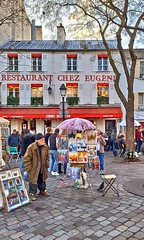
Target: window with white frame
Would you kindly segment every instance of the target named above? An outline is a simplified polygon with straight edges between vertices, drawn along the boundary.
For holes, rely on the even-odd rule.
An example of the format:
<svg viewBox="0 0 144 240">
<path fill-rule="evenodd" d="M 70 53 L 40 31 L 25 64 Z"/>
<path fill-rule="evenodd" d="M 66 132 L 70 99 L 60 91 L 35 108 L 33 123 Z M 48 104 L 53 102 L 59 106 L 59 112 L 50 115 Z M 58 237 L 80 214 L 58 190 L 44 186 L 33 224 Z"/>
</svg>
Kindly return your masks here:
<svg viewBox="0 0 144 240">
<path fill-rule="evenodd" d="M 140 64 L 140 78 L 144 78 L 144 61 L 141 61 Z"/>
<path fill-rule="evenodd" d="M 43 89 L 42 84 L 32 84 L 31 87 L 31 96 L 34 97 L 43 97 Z"/>
<path fill-rule="evenodd" d="M 67 85 L 66 83 L 67 91 L 67 97 L 77 97 L 78 95 L 78 84 L 76 83 L 72 84 L 68 83 Z"/>
<path fill-rule="evenodd" d="M 77 54 L 67 54 L 67 71 L 77 71 Z"/>
<path fill-rule="evenodd" d="M 108 55 L 106 54 L 98 54 L 98 71 L 108 71 Z"/>
<path fill-rule="evenodd" d="M 18 54 L 8 54 L 8 71 L 18 71 Z"/>
<path fill-rule="evenodd" d="M 8 94 L 9 97 L 19 97 L 19 85 L 17 84 L 14 85 L 13 83 L 13 85 L 9 85 L 7 86 Z"/>
<path fill-rule="evenodd" d="M 101 83 L 103 84 L 99 83 L 97 85 L 97 95 L 98 97 L 102 96 L 107 97 L 109 96 L 109 84 L 105 83 L 106 84 Z"/>
<path fill-rule="evenodd" d="M 138 93 L 138 105 L 140 106 L 144 105 L 144 93 Z"/>
<path fill-rule="evenodd" d="M 42 54 L 32 54 L 31 58 L 32 56 L 32 71 L 42 71 Z"/>
</svg>

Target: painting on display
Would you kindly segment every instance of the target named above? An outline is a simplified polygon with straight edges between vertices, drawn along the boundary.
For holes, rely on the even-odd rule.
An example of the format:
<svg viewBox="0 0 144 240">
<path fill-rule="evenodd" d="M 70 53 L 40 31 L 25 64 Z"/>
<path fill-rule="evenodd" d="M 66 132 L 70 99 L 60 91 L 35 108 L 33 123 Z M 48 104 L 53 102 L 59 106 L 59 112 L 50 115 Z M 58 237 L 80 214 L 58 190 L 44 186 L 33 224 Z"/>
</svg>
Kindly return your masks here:
<svg viewBox="0 0 144 240">
<path fill-rule="evenodd" d="M 68 146 L 69 152 L 69 158 L 70 162 L 77 162 L 77 141 L 75 140 L 69 140 Z"/>
<path fill-rule="evenodd" d="M 13 169 L 0 172 L 0 176 L 1 188 L 3 195 L 4 199 L 4 203 L 6 206 L 8 212 L 19 207 L 29 203 L 29 199 L 26 188 L 25 187 L 24 181 L 22 177 L 21 172 L 19 168 L 15 169 Z"/>
<path fill-rule="evenodd" d="M 67 168 L 67 178 L 70 179 L 71 179 L 75 180 L 80 179 L 80 168 L 76 167 L 70 167 L 70 165 L 68 165 Z"/>
<path fill-rule="evenodd" d="M 58 161 L 62 163 L 68 163 L 69 161 L 69 154 L 68 150 L 58 150 Z"/>
</svg>

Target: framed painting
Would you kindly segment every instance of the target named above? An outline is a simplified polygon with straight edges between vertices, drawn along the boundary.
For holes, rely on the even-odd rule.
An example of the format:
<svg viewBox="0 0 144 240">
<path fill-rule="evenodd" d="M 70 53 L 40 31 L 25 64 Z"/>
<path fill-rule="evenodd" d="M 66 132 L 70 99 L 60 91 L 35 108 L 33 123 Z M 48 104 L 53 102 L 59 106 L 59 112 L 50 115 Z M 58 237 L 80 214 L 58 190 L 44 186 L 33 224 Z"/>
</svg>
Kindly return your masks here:
<svg viewBox="0 0 144 240">
<path fill-rule="evenodd" d="M 3 171 L 0 172 L 1 190 L 3 194 L 3 198 L 4 204 L 8 212 L 17 208 L 24 205 L 29 203 L 29 199 L 27 191 L 25 187 L 24 181 L 22 177 L 21 172 L 19 168 L 15 169 L 14 169 Z"/>
</svg>

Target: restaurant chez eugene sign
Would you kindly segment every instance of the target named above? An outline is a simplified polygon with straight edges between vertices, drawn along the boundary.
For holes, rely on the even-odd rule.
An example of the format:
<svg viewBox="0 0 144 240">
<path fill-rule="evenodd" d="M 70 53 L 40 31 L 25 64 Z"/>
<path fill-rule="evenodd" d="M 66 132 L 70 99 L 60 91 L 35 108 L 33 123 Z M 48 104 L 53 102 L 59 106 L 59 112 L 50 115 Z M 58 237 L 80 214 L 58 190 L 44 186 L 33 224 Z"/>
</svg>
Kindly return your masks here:
<svg viewBox="0 0 144 240">
<path fill-rule="evenodd" d="M 25 81 L 36 81 L 40 82 L 45 81 L 52 81 L 53 77 L 53 75 L 37 74 L 1 74 L 1 81 L 20 81 L 20 82 Z M 117 78 L 116 77 L 115 75 L 103 75 L 97 74 L 99 75 L 84 75 L 84 81 L 113 81 Z M 79 82 L 80 80 L 80 76 L 78 75 L 56 75 L 58 76 L 54 76 L 54 78 L 56 77 L 58 81 L 63 81 L 68 82 L 72 81 L 75 82 Z"/>
</svg>

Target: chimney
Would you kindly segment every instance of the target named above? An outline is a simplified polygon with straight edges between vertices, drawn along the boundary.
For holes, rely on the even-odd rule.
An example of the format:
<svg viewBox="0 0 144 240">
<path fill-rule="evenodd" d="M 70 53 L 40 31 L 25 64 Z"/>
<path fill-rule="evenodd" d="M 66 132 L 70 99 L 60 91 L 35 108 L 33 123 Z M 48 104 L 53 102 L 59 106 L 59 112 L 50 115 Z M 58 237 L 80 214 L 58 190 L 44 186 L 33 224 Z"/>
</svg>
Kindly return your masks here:
<svg viewBox="0 0 144 240">
<path fill-rule="evenodd" d="M 35 20 L 32 20 L 31 27 L 31 39 L 32 41 L 36 40 L 36 35 L 35 24 Z"/>
<path fill-rule="evenodd" d="M 61 44 L 63 44 L 66 38 L 66 34 L 64 26 L 63 26 L 61 22 L 59 27 L 58 25 L 57 28 L 57 42 Z"/>
</svg>

